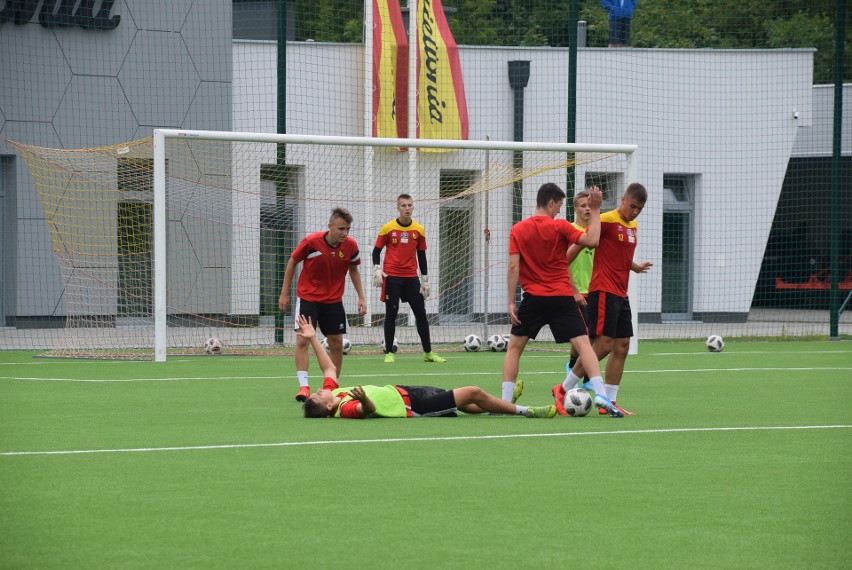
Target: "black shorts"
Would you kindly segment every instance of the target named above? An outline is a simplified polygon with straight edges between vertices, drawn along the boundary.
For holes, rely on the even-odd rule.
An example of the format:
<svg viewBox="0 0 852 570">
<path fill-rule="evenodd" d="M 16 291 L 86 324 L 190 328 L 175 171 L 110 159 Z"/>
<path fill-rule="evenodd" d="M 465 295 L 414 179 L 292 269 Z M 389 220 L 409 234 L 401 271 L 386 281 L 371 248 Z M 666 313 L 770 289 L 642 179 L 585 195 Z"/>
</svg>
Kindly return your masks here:
<svg viewBox="0 0 852 570">
<path fill-rule="evenodd" d="M 347 329 L 347 321 L 344 307 L 342 302 L 328 304 L 304 300 L 297 298 L 294 312 L 296 318 L 294 330 L 299 330 L 298 316 L 302 315 L 309 317 L 315 328 L 319 328 L 325 336 L 338 335 L 346 333 Z"/>
<path fill-rule="evenodd" d="M 421 283 L 418 277 L 405 277 L 387 276 L 383 281 L 382 299 L 386 302 L 395 302 L 400 300 L 404 302 L 409 302 L 414 295 L 422 299 L 420 292 Z"/>
<path fill-rule="evenodd" d="M 602 336 L 613 338 L 628 338 L 633 336 L 632 319 L 632 313 L 628 298 L 601 291 L 589 292 L 588 303 L 589 331 L 591 337 Z"/>
<path fill-rule="evenodd" d="M 568 342 L 573 338 L 589 334 L 587 326 L 581 310 L 573 296 L 538 296 L 525 292 L 518 310 L 518 318 L 522 324 L 512 326 L 511 334 L 517 336 L 524 336 L 534 339 L 545 324 L 549 325 L 554 337 L 555 342 L 560 343 Z"/>
<path fill-rule="evenodd" d="M 627 17 L 609 18 L 610 33 L 609 31 L 609 44 L 628 44 L 630 38 L 631 18 Z"/>
<path fill-rule="evenodd" d="M 456 404 L 453 391 L 430 386 L 401 386 L 397 386 L 408 393 L 411 404 L 412 417 L 419 416 L 429 416 L 452 417 L 456 416 Z"/>
</svg>

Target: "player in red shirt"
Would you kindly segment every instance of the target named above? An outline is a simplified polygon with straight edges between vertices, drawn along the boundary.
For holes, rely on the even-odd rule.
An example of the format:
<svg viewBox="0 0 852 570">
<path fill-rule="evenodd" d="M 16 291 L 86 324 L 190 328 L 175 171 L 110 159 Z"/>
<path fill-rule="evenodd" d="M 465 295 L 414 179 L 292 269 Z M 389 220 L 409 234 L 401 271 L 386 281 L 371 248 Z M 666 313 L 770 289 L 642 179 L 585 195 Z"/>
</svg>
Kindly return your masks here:
<svg viewBox="0 0 852 570">
<path fill-rule="evenodd" d="M 331 213 L 327 231 L 314 233 L 304 238 L 292 253 L 286 268 L 278 303 L 280 311 L 286 312 L 290 301 L 289 295 L 297 264 L 303 263 L 297 286 L 297 298 L 294 312 L 296 316 L 295 329 L 300 329 L 299 315 L 307 315 L 317 324 L 327 338 L 330 354 L 339 376 L 341 371 L 343 336 L 347 329 L 346 313 L 342 302 L 347 272 L 358 296 L 358 315 L 366 315 L 366 303 L 358 266 L 361 262 L 358 247 L 354 239 L 348 236 L 353 219 L 351 213 L 343 208 L 334 208 Z M 295 399 L 303 402 L 310 394 L 308 375 L 309 361 L 309 340 L 296 335 L 295 364 L 300 387 Z"/>
<path fill-rule="evenodd" d="M 384 327 L 385 351 L 385 363 L 395 362 L 395 356 L 393 351 L 396 322 L 400 302 L 407 302 L 413 311 L 426 362 L 445 362 L 445 359 L 432 352 L 429 324 L 425 307 L 425 300 L 430 294 L 426 253 L 427 248 L 425 230 L 423 226 L 412 219 L 413 199 L 409 194 L 401 194 L 397 199 L 398 217 L 382 226 L 377 237 L 372 254 L 372 260 L 374 265 L 373 286 L 382 289 L 382 299 L 387 307 Z M 381 250 L 386 249 L 384 265 L 381 264 Z M 418 265 L 421 273 L 418 279 Z"/>
<path fill-rule="evenodd" d="M 609 356 L 606 368 L 606 383 L 603 387 L 607 399 L 623 414 L 633 415 L 617 405 L 617 393 L 620 385 L 629 348 L 629 340 L 633 336 L 631 308 L 627 294 L 630 271 L 645 273 L 653 264 L 649 261 L 634 263 L 633 258 L 638 241 L 638 226 L 635 220 L 642 211 L 647 200 L 647 190 L 640 183 L 632 183 L 627 188 L 617 209 L 601 215 L 601 236 L 594 262 L 588 300 L 589 329 L 595 354 L 599 360 Z M 570 370 L 563 384 L 553 389 L 569 390 L 577 385 L 584 373 L 592 364 L 581 356 L 580 361 Z M 578 254 L 579 250 L 572 247 L 568 254 L 571 261 Z M 595 387 L 596 401 L 601 387 Z M 600 367 L 596 361 L 593 366 Z"/>
<path fill-rule="evenodd" d="M 520 358 L 530 338 L 535 338 L 543 326 L 549 325 L 557 343 L 571 342 L 585 360 L 595 362 L 589 368 L 590 379 L 602 387 L 602 379 L 589 338 L 585 320 L 574 296 L 574 289 L 570 279 L 567 251 L 573 243 L 585 247 L 597 248 L 600 232 L 600 207 L 602 196 L 599 189 L 593 187 L 589 194 L 591 217 L 585 232 L 578 230 L 568 220 L 554 218 L 560 211 L 566 195 L 556 184 L 546 183 L 538 191 L 534 215 L 516 224 L 510 232 L 508 276 L 507 280 L 508 310 L 512 324 L 511 335 L 503 365 L 502 399 L 506 401 L 515 401 L 523 385 L 517 381 Z M 518 308 L 515 301 L 516 289 L 519 282 L 524 292 L 521 304 Z M 557 398 L 557 410 L 564 415 L 565 411 L 561 400 Z"/>
</svg>

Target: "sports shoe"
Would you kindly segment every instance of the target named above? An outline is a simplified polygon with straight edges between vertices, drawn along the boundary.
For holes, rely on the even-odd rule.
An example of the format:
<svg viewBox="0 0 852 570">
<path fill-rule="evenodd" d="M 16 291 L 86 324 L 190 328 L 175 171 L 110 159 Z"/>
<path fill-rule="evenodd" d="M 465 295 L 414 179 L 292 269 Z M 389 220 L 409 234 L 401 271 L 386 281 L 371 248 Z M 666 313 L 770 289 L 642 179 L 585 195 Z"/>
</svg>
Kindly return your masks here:
<svg viewBox="0 0 852 570">
<path fill-rule="evenodd" d="M 625 416 L 634 416 L 635 414 L 624 409 L 617 405 L 616 400 L 611 403 Z M 609 412 L 604 408 L 599 408 L 599 415 L 609 415 Z"/>
<path fill-rule="evenodd" d="M 600 409 L 605 409 L 607 413 L 610 417 L 624 417 L 624 415 L 620 409 L 610 400 L 606 397 L 600 394 L 596 394 L 594 400 L 595 405 Z"/>
<path fill-rule="evenodd" d="M 390 353 L 387 353 L 384 359 L 385 364 L 386 363 L 394 363 L 395 361 L 395 357 L 394 353 L 388 352 Z"/>
<path fill-rule="evenodd" d="M 594 389 L 592 384 L 589 380 L 585 380 L 580 387 L 584 390 L 588 392 L 594 392 Z"/>
<path fill-rule="evenodd" d="M 555 399 L 555 407 L 557 415 L 568 415 L 568 414 L 564 407 L 564 403 L 565 391 L 561 383 L 554 386 L 552 390 L 552 393 Z"/>
<path fill-rule="evenodd" d="M 308 398 L 309 398 L 311 394 L 309 386 L 301 386 L 296 396 L 295 395 L 295 400 L 299 402 L 304 402 Z"/>
<path fill-rule="evenodd" d="M 424 353 L 423 358 L 425 362 L 433 362 L 442 363 L 447 360 L 439 356 L 433 352 Z"/>
<path fill-rule="evenodd" d="M 521 396 L 523 392 L 524 386 L 523 380 L 516 380 L 515 385 L 511 402 L 514 404 Z"/>
<path fill-rule="evenodd" d="M 547 419 L 555 417 L 557 414 L 557 410 L 555 405 L 548 406 L 528 407 L 527 417 L 532 418 L 545 418 Z"/>
</svg>

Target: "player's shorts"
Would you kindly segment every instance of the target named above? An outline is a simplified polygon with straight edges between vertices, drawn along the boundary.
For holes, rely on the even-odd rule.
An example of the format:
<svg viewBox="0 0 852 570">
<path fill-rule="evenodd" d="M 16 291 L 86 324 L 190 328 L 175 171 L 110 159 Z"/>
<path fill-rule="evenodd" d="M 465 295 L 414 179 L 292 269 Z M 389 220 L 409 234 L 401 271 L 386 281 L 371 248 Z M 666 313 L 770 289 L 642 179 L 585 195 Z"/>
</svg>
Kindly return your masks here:
<svg viewBox="0 0 852 570">
<path fill-rule="evenodd" d="M 325 336 L 338 335 L 346 333 L 347 329 L 347 321 L 344 307 L 342 302 L 328 304 L 309 301 L 297 298 L 294 313 L 296 318 L 295 323 L 294 330 L 299 330 L 300 326 L 298 320 L 299 315 L 303 315 L 310 318 L 315 328 L 319 328 Z"/>
<path fill-rule="evenodd" d="M 411 405 L 412 417 L 424 417 L 428 416 L 451 417 L 455 417 L 457 414 L 456 402 L 452 391 L 430 386 L 403 386 L 401 385 L 396 388 L 406 391 L 410 400 Z"/>
<path fill-rule="evenodd" d="M 545 325 L 549 325 L 554 337 L 555 342 L 560 343 L 568 342 L 575 337 L 587 335 L 588 331 L 585 320 L 579 307 L 573 296 L 538 296 L 525 292 L 518 310 L 518 318 L 522 324 L 512 326 L 511 334 L 517 336 L 524 336 L 535 339 L 539 332 Z"/>
<path fill-rule="evenodd" d="M 618 17 L 616 18 L 609 18 L 609 24 L 610 28 L 609 35 L 609 44 L 628 44 L 630 38 L 631 18 L 625 17 Z"/>
<path fill-rule="evenodd" d="M 588 302 L 589 332 L 591 337 L 602 336 L 613 338 L 628 338 L 633 336 L 632 319 L 631 309 L 628 298 L 601 291 L 594 291 L 589 293 Z"/>
<path fill-rule="evenodd" d="M 392 302 L 398 300 L 410 303 L 411 299 L 417 297 L 415 300 L 422 300 L 422 296 L 420 292 L 421 283 L 418 277 L 406 277 L 386 276 L 383 282 L 382 299 L 386 302 Z"/>
</svg>

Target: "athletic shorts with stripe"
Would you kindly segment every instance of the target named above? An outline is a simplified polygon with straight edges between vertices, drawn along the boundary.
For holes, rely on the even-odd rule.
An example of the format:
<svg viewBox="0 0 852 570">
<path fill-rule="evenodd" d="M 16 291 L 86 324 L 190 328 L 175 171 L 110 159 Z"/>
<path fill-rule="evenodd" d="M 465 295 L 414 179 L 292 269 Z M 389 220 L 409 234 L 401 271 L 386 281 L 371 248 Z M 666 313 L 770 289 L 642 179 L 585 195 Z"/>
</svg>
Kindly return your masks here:
<svg viewBox="0 0 852 570">
<path fill-rule="evenodd" d="M 613 338 L 628 338 L 633 336 L 631 308 L 627 297 L 623 297 L 603 291 L 594 291 L 589 293 L 587 301 L 589 325 L 589 332 L 591 337 L 602 336 Z"/>
<path fill-rule="evenodd" d="M 315 328 L 319 328 L 325 336 L 345 334 L 347 330 L 347 321 L 344 307 L 342 302 L 328 304 L 309 301 L 298 298 L 294 309 L 295 321 L 294 329 L 299 331 L 300 327 L 298 320 L 300 315 L 310 318 Z"/>
<path fill-rule="evenodd" d="M 517 336 L 524 336 L 535 339 L 539 332 L 545 325 L 549 325 L 556 343 L 565 343 L 576 337 L 588 334 L 588 329 L 581 310 L 573 296 L 538 296 L 525 292 L 518 310 L 517 314 L 521 324 L 512 326 L 511 334 Z"/>
</svg>

